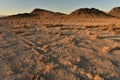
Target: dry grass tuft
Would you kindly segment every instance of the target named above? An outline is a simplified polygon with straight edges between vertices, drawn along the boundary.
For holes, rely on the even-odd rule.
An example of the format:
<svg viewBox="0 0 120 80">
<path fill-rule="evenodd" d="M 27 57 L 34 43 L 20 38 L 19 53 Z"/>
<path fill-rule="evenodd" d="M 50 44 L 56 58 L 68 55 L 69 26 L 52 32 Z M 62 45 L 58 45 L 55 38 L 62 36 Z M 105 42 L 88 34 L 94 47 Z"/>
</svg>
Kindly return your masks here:
<svg viewBox="0 0 120 80">
<path fill-rule="evenodd" d="M 54 32 L 49 32 L 46 34 L 50 34 L 55 35 L 59 34 L 59 32 L 53 31 Z"/>
<path fill-rule="evenodd" d="M 102 50 L 102 52 L 106 52 L 107 50 L 107 53 L 110 49 L 110 47 L 104 47 Z"/>
<path fill-rule="evenodd" d="M 2 39 L 2 35 L 0 35 L 0 41 Z"/>
<path fill-rule="evenodd" d="M 3 39 L 3 35 L 1 33 L 0 35 L 0 40 L 2 40 Z"/>
<path fill-rule="evenodd" d="M 51 63 L 45 66 L 45 72 L 49 73 L 55 66 L 54 63 Z"/>
<path fill-rule="evenodd" d="M 75 30 L 81 30 L 81 28 L 79 27 L 75 27 Z"/>
<path fill-rule="evenodd" d="M 118 33 L 115 31 L 111 31 L 112 34 L 115 35 Z"/>
<path fill-rule="evenodd" d="M 114 31 L 113 27 L 110 27 L 106 30 L 109 32 Z"/>
<path fill-rule="evenodd" d="M 107 30 L 107 26 L 105 25 L 103 26 L 101 26 L 100 29 L 102 31 L 106 31 Z"/>
<path fill-rule="evenodd" d="M 86 74 L 89 79 L 92 79 L 93 77 L 94 76 L 89 73 Z"/>
<path fill-rule="evenodd" d="M 66 66 L 67 65 L 71 65 L 73 64 L 69 61 L 62 59 L 58 60 L 60 61 L 60 63 Z"/>
<path fill-rule="evenodd" d="M 72 69 L 74 72 L 77 68 L 76 64 L 75 67 L 74 65 Z"/>
<path fill-rule="evenodd" d="M 99 35 L 98 34 L 94 34 L 90 36 L 94 39 L 100 38 L 99 37 Z"/>
<path fill-rule="evenodd" d="M 75 61 L 80 62 L 82 60 L 79 58 Z"/>
<path fill-rule="evenodd" d="M 87 31 L 86 33 L 87 35 L 91 35 L 93 34 L 89 31 Z"/>
<path fill-rule="evenodd" d="M 92 79 L 95 80 L 105 80 L 98 75 L 94 75 L 96 76 Z"/>
<path fill-rule="evenodd" d="M 42 50 L 46 51 L 47 50 L 49 46 L 48 45 L 44 45 L 42 49 Z"/>
<path fill-rule="evenodd" d="M 30 26 L 30 24 L 26 25 L 28 24 L 20 24 L 18 25 L 14 24 L 13 27 L 13 29 L 20 28 L 24 28 L 28 26 Z"/>
<path fill-rule="evenodd" d="M 28 36 L 32 34 L 31 32 L 26 32 L 21 35 L 23 36 Z"/>
<path fill-rule="evenodd" d="M 58 29 L 62 30 L 66 30 L 66 28 L 61 27 Z"/>
</svg>

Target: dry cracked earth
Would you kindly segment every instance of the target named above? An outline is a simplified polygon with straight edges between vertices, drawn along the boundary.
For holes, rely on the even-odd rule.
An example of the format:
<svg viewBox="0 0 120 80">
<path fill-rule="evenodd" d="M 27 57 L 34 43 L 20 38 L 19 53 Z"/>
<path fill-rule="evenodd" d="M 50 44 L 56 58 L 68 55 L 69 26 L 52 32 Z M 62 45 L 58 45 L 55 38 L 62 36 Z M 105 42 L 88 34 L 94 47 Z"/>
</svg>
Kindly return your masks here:
<svg viewBox="0 0 120 80">
<path fill-rule="evenodd" d="M 83 20 L 73 21 L 73 20 L 53 21 L 46 20 L 32 19 L 22 18 L 24 19 L 1 19 L 0 22 L 0 80 L 120 80 L 120 26 L 118 20 L 105 19 L 100 19 L 100 21 L 95 19 L 95 20 L 92 19 L 87 21 L 87 19 Z"/>
</svg>

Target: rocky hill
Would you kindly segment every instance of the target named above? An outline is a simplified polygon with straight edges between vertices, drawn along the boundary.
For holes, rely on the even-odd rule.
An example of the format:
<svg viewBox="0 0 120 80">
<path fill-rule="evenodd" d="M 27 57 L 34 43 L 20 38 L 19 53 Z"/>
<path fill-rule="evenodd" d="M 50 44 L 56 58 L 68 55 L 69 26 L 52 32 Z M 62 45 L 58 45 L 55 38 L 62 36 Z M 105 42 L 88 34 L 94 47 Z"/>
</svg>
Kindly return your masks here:
<svg viewBox="0 0 120 80">
<path fill-rule="evenodd" d="M 30 13 L 32 14 L 36 14 L 40 16 L 40 17 L 44 17 L 57 16 L 66 15 L 64 13 L 56 12 L 51 11 L 43 9 L 35 9 Z"/>
<path fill-rule="evenodd" d="M 101 18 L 105 17 L 103 18 L 112 17 L 111 15 L 107 14 L 104 12 L 94 8 L 81 8 L 79 9 L 78 9 L 74 11 L 70 14 L 70 16 L 74 16 L 84 18 L 88 18 L 95 17 L 93 18 L 103 17 Z"/>
<path fill-rule="evenodd" d="M 116 7 L 112 9 L 109 13 L 109 14 L 118 18 L 120 18 L 120 7 Z"/>
<path fill-rule="evenodd" d="M 24 13 L 12 15 L 4 17 L 5 18 L 26 18 L 39 17 L 45 18 L 48 17 L 46 18 L 50 17 L 54 17 L 52 18 L 61 16 L 66 15 L 66 14 L 58 12 L 55 12 L 43 9 L 35 9 L 30 13 Z M 0 15 L 0 17 L 1 17 L 1 16 Z"/>
</svg>

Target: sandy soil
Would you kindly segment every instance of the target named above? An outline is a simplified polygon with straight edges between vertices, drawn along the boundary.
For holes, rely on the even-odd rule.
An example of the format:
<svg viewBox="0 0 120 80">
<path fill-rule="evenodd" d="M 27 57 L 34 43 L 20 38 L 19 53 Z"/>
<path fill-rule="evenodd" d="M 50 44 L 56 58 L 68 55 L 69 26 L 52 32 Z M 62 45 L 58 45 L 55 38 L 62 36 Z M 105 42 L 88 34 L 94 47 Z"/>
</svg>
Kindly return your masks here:
<svg viewBox="0 0 120 80">
<path fill-rule="evenodd" d="M 23 18 L 21 19 L 1 19 L 0 22 L 0 80 L 120 80 L 120 23 L 119 25 L 120 21 L 119 19 L 106 18 L 108 19 L 87 19 L 85 18 L 81 19 L 75 18 L 57 19 L 49 19 L 27 18 Z"/>
</svg>

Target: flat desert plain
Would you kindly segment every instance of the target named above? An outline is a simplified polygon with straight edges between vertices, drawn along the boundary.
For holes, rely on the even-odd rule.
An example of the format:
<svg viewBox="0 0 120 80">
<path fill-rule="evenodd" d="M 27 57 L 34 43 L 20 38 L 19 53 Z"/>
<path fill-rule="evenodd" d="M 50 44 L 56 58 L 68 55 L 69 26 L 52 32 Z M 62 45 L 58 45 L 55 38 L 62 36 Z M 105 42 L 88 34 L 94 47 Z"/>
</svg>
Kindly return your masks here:
<svg viewBox="0 0 120 80">
<path fill-rule="evenodd" d="M 17 18 L 11 17 L 13 18 L 1 18 L 0 21 L 0 80 L 120 80 L 120 19 L 114 18 L 90 18 L 66 17 L 52 18 L 54 17 L 48 18 L 43 18 L 35 17 L 27 18 L 29 17 L 23 18 Z"/>
</svg>

